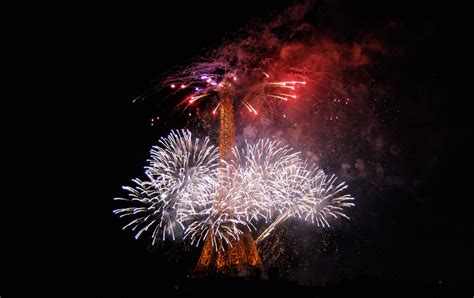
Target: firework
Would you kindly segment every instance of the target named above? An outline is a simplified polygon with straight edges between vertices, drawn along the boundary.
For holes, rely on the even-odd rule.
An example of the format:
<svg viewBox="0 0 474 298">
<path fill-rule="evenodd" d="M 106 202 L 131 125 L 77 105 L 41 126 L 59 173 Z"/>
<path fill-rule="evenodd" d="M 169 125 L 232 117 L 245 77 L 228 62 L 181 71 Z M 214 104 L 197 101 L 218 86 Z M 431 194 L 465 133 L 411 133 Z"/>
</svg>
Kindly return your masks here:
<svg viewBox="0 0 474 298">
<path fill-rule="evenodd" d="M 345 208 L 354 206 L 353 199 L 349 194 L 340 195 L 341 192 L 347 188 L 346 182 L 341 182 L 337 183 L 337 179 L 335 175 L 328 176 L 321 170 L 313 166 L 309 166 L 306 162 L 302 162 L 293 167 L 288 168 L 286 171 L 279 171 L 278 175 L 275 179 L 278 183 L 278 187 L 274 193 L 274 203 L 278 211 L 278 216 L 272 223 L 272 224 L 261 233 L 256 240 L 257 243 L 264 239 L 279 225 L 288 219 L 294 217 L 315 224 L 319 227 L 330 227 L 330 218 L 338 219 L 339 217 L 350 218 L 343 212 Z"/>
<path fill-rule="evenodd" d="M 221 103 L 219 99 L 212 95 L 217 94 L 223 90 L 233 90 L 237 93 L 242 93 L 237 97 L 241 99 L 237 103 L 254 115 L 259 115 L 256 106 L 266 108 L 264 102 L 268 102 L 267 106 L 275 104 L 274 100 L 286 102 L 297 98 L 296 89 L 301 85 L 305 85 L 306 81 L 271 81 L 265 72 L 261 72 L 260 75 L 253 75 L 250 81 L 245 81 L 245 87 L 235 75 L 238 69 L 228 70 L 222 74 L 218 74 L 223 70 L 221 63 L 212 63 L 201 63 L 193 66 L 178 75 L 174 75 L 164 80 L 164 85 L 176 90 L 175 93 L 184 93 L 183 99 L 179 105 L 188 108 L 196 104 L 203 100 L 211 100 L 214 106 L 211 113 L 215 115 Z M 244 91 L 238 91 L 234 86 L 237 86 Z M 176 86 L 181 83 L 181 88 L 176 89 Z"/>
<path fill-rule="evenodd" d="M 205 101 L 210 108 L 211 115 L 216 115 L 222 100 L 220 96 L 221 92 L 230 92 L 234 94 L 233 100 L 236 108 L 241 108 L 253 115 L 258 115 L 261 110 L 268 110 L 279 104 L 293 101 L 300 97 L 298 90 L 309 82 L 313 83 L 321 76 L 310 68 L 294 65 L 277 58 L 279 54 L 279 48 L 270 48 L 265 40 L 271 40 L 275 37 L 268 32 L 264 35 L 254 32 L 246 37 L 230 42 L 226 42 L 220 47 L 195 60 L 195 62 L 186 67 L 180 68 L 163 78 L 157 88 L 167 90 L 181 99 L 178 107 L 190 108 L 201 104 Z"/>
<path fill-rule="evenodd" d="M 247 214 L 251 220 L 257 220 L 261 218 L 267 222 L 271 219 L 277 205 L 276 194 L 278 194 L 280 188 L 284 186 L 285 181 L 279 179 L 279 172 L 288 172 L 292 168 L 300 164 L 299 154 L 288 147 L 277 141 L 271 141 L 267 139 L 258 141 L 253 145 L 246 142 L 244 148 L 239 150 L 235 146 L 232 151 L 232 161 L 240 170 L 242 179 L 246 179 L 245 185 L 248 194 L 247 199 L 251 203 L 247 208 Z"/>
<path fill-rule="evenodd" d="M 329 218 L 347 217 L 344 212 L 345 208 L 354 206 L 352 197 L 347 194 L 341 194 L 347 187 L 344 182 L 337 183 L 335 176 L 327 176 L 322 170 L 310 166 L 302 160 L 299 153 L 277 141 L 261 140 L 254 144 L 245 143 L 244 149 L 233 147 L 231 158 L 227 161 L 219 159 L 218 148 L 210 144 L 208 139 L 193 139 L 190 131 L 175 131 L 165 138 L 161 138 L 158 146 L 153 147 L 146 171 L 147 180 L 134 179 L 135 187 L 124 187 L 129 193 L 129 197 L 116 199 L 125 201 L 134 206 L 114 210 L 121 217 L 131 217 L 130 221 L 124 228 L 130 227 L 136 234 L 136 238 L 146 231 L 151 230 L 152 243 L 169 235 L 173 240 L 177 238 L 177 230 L 181 231 L 180 237 L 191 240 L 191 244 L 198 246 L 210 234 L 214 248 L 224 250 L 233 240 L 238 240 L 245 231 L 256 232 L 256 223 L 263 222 L 269 226 L 256 238 L 257 242 L 261 241 L 288 218 L 295 217 L 322 227 L 329 227 Z"/>
<path fill-rule="evenodd" d="M 193 140 L 189 131 L 177 131 L 172 133 L 166 138 L 161 138 L 159 142 L 160 146 L 154 146 L 151 152 L 151 158 L 145 172 L 147 180 L 134 179 L 135 187 L 124 187 L 129 193 L 129 198 L 117 198 L 117 200 L 124 200 L 137 206 L 119 209 L 113 211 L 121 217 L 132 217 L 136 218 L 123 228 L 131 227 L 133 231 L 138 230 L 136 238 L 149 229 L 153 228 L 152 237 L 153 245 L 159 236 L 164 240 L 167 234 L 171 235 L 174 240 L 176 228 L 186 229 L 183 223 L 184 218 L 196 212 L 197 206 L 205 205 L 208 200 L 207 196 L 218 182 L 218 149 L 210 144 L 208 137 L 202 141 L 198 139 Z"/>
<path fill-rule="evenodd" d="M 241 178 L 239 169 L 232 165 L 224 163 L 219 170 L 219 183 L 211 194 L 206 196 L 209 200 L 200 205 L 201 211 L 189 214 L 182 220 L 190 223 L 185 232 L 184 238 L 190 237 L 192 244 L 199 245 L 202 240 L 206 239 L 207 235 L 211 234 L 212 243 L 214 247 L 224 249 L 227 245 L 231 245 L 231 239 L 238 240 L 243 233 L 243 229 L 251 231 L 253 227 L 252 223 L 248 220 L 248 216 L 246 211 L 247 199 L 247 191 L 245 187 L 246 180 Z"/>
</svg>

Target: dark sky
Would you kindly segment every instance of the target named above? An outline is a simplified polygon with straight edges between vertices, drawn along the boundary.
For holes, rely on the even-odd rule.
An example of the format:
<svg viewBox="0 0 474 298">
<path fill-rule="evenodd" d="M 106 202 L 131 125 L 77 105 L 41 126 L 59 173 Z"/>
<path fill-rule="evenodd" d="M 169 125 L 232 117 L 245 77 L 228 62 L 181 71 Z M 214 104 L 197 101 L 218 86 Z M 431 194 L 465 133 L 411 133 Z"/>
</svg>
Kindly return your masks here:
<svg viewBox="0 0 474 298">
<path fill-rule="evenodd" d="M 11 268 L 14 281 L 25 278 L 45 280 L 40 287 L 47 290 L 54 279 L 69 285 L 103 285 L 104 289 L 119 284 L 145 285 L 140 280 L 153 282 L 153 287 L 159 286 L 156 280 L 174 280 L 193 268 L 198 251 L 183 252 L 179 244 L 150 249 L 144 240 L 134 240 L 131 234 L 121 230 L 122 223 L 112 215 L 114 197 L 122 195 L 121 186 L 142 174 L 150 147 L 171 129 L 184 127 L 186 118 L 170 109 L 170 104 L 157 104 L 158 96 L 151 91 L 154 81 L 173 66 L 184 65 L 207 49 L 218 47 L 223 39 L 257 18 L 269 18 L 292 3 L 287 1 L 238 1 L 233 3 L 197 1 L 193 4 L 178 2 L 174 4 L 129 7 L 125 5 L 67 8 L 40 27 L 30 25 L 24 50 L 27 55 L 33 45 L 42 47 L 29 57 L 22 86 L 48 70 L 49 62 L 58 64 L 56 75 L 47 78 L 46 88 L 60 100 L 45 97 L 43 106 L 30 96 L 28 113 L 19 102 L 8 135 L 14 138 L 12 153 L 24 166 L 14 170 L 20 180 L 37 175 L 47 179 L 34 189 L 37 197 L 28 196 L 23 202 L 11 202 L 16 207 L 30 201 L 28 213 L 41 220 L 17 230 L 7 229 L 6 268 Z M 310 271 L 298 276 L 298 281 L 319 284 L 324 280 L 337 281 L 340 277 L 353 278 L 372 276 L 380 279 L 443 282 L 457 285 L 472 282 L 472 225 L 468 208 L 469 194 L 470 153 L 466 152 L 469 113 L 465 105 L 470 95 L 462 90 L 468 83 L 465 68 L 464 46 L 468 41 L 462 9 L 447 3 L 434 4 L 428 1 L 328 1 L 315 4 L 314 23 L 344 42 L 349 42 L 361 32 L 381 32 L 380 28 L 391 23 L 401 27 L 397 34 L 387 35 L 383 42 L 386 48 L 403 49 L 402 54 L 380 58 L 370 70 L 388 94 L 384 108 L 402 110 L 386 133 L 401 143 L 402 158 L 389 162 L 386 172 L 399 172 L 400 183 L 374 185 L 370 179 L 354 179 L 356 195 L 360 201 L 355 208 L 351 225 L 334 234 L 328 248 L 315 247 L 318 258 Z M 150 103 L 140 106 L 130 104 L 131 99 L 144 93 L 150 96 Z M 149 128 L 149 117 L 155 114 L 164 115 L 160 128 Z M 27 168 L 29 158 L 40 160 L 34 168 Z M 27 125 L 22 119 L 31 116 L 34 122 Z M 51 267 L 53 274 L 45 273 Z"/>
</svg>

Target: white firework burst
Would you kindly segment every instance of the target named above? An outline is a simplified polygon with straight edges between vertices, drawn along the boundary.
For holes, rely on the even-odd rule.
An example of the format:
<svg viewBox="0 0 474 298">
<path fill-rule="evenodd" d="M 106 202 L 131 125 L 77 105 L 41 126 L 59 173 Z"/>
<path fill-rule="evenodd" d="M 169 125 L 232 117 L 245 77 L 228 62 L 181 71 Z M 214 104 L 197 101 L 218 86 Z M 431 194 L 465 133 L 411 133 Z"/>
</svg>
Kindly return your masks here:
<svg viewBox="0 0 474 298">
<path fill-rule="evenodd" d="M 167 234 L 176 239 L 175 229 L 179 227 L 184 239 L 190 239 L 191 244 L 198 245 L 210 236 L 215 249 L 224 249 L 234 241 L 239 239 L 245 231 L 256 231 L 255 225 L 260 219 L 269 225 L 256 239 L 257 243 L 266 238 L 278 226 L 293 216 L 322 227 L 329 227 L 329 218 L 347 217 L 344 212 L 345 208 L 354 206 L 353 199 L 350 195 L 341 193 L 348 187 L 344 182 L 336 183 L 337 179 L 334 175 L 328 176 L 321 170 L 302 161 L 299 153 L 277 141 L 261 140 L 254 144 L 245 143 L 244 149 L 233 148 L 230 161 L 219 160 L 218 148 L 209 144 L 209 139 L 193 139 L 190 131 L 174 131 L 166 138 L 161 138 L 158 146 L 153 147 L 146 171 L 147 180 L 143 181 L 134 178 L 135 187 L 123 187 L 130 193 L 127 199 L 117 199 L 127 201 L 134 206 L 115 210 L 116 215 L 134 217 L 124 228 L 130 227 L 133 231 L 137 230 L 136 238 L 149 229 L 153 230 L 151 236 L 153 245 L 158 238 L 165 239 Z"/>
<path fill-rule="evenodd" d="M 279 179 L 281 173 L 287 172 L 301 163 L 299 154 L 292 149 L 278 141 L 266 139 L 260 140 L 255 144 L 250 144 L 246 142 L 243 149 L 233 148 L 233 162 L 239 169 L 240 175 L 245 181 L 244 185 L 247 192 L 247 213 L 251 221 L 262 218 L 267 222 L 271 220 L 276 207 L 278 200 L 275 200 L 275 195 L 285 185 L 283 180 Z"/>
<path fill-rule="evenodd" d="M 132 230 L 142 227 L 135 236 L 136 238 L 153 226 L 152 240 L 153 245 L 159 235 L 164 240 L 167 234 L 172 236 L 175 240 L 175 229 L 179 227 L 185 229 L 183 222 L 185 216 L 195 213 L 198 206 L 204 205 L 210 200 L 206 196 L 213 190 L 218 182 L 218 165 L 219 159 L 218 150 L 215 146 L 208 144 L 210 139 L 206 138 L 202 141 L 198 139 L 193 140 L 190 131 L 174 131 L 166 138 L 161 138 L 159 142 L 161 146 L 154 146 L 151 152 L 151 158 L 145 172 L 148 180 L 142 181 L 137 179 L 133 180 L 137 185 L 136 187 L 123 187 L 129 191 L 129 198 L 116 198 L 116 200 L 126 200 L 139 206 L 119 209 L 113 211 L 121 217 L 128 216 L 137 216 L 134 220 L 123 228 L 132 226 Z"/>
</svg>

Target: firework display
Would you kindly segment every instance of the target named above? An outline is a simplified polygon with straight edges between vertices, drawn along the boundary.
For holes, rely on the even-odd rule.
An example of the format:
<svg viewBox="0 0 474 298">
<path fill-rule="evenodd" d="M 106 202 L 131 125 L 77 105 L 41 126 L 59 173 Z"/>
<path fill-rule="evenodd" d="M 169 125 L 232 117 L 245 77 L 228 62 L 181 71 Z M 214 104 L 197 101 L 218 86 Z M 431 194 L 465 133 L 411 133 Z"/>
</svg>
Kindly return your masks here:
<svg viewBox="0 0 474 298">
<path fill-rule="evenodd" d="M 306 44 L 299 39 L 313 36 L 313 28 L 305 24 L 296 25 L 285 36 L 278 33 L 284 24 L 299 14 L 298 9 L 291 9 L 271 22 L 249 28 L 237 38 L 224 42 L 219 48 L 207 52 L 187 66 L 177 68 L 161 78 L 155 88 L 173 99 L 172 106 L 188 115 L 188 121 L 196 121 L 194 128 L 205 128 L 210 138 L 215 139 L 218 145 L 212 145 L 209 138 L 199 139 L 186 130 L 174 131 L 167 137 L 161 138 L 158 146 L 153 147 L 146 171 L 146 180 L 133 179 L 134 186 L 124 187 L 129 193 L 128 197 L 119 199 L 127 205 L 113 212 L 128 221 L 124 228 L 130 228 L 137 238 L 146 232 L 150 235 L 152 244 L 165 239 L 183 239 L 195 246 L 203 245 L 202 252 L 195 271 L 205 272 L 214 271 L 233 275 L 238 272 L 264 269 L 256 246 L 269 241 L 277 229 L 292 219 L 317 227 L 328 228 L 336 219 L 347 218 L 346 209 L 354 205 L 352 196 L 346 193 L 347 184 L 333 175 L 328 175 L 312 163 L 320 159 L 312 151 L 325 153 L 340 150 L 321 150 L 308 143 L 313 139 L 302 136 L 303 132 L 316 138 L 330 133 L 332 138 L 341 138 L 342 134 L 324 128 L 336 118 L 339 123 L 340 98 L 345 98 L 344 109 L 350 104 L 346 89 L 340 88 L 343 66 L 352 50 L 345 49 L 340 56 L 335 43 L 313 38 Z M 317 129 L 307 130 L 310 122 L 303 119 L 312 119 L 320 125 Z M 159 117 L 155 113 L 151 119 L 151 126 L 158 126 Z M 301 153 L 284 144 L 291 144 L 306 151 Z M 321 130 L 325 134 L 312 134 Z"/>
<path fill-rule="evenodd" d="M 250 74 L 252 81 L 249 82 L 248 74 L 246 74 L 246 81 L 242 82 L 235 74 L 239 72 L 237 69 L 231 70 L 221 64 L 211 63 L 203 63 L 187 68 L 181 76 L 171 76 L 165 80 L 165 84 L 169 84 L 171 89 L 177 89 L 174 93 L 185 92 L 189 93 L 184 98 L 179 105 L 188 108 L 204 100 L 212 100 L 214 106 L 212 110 L 212 115 L 216 115 L 219 108 L 222 104 L 226 97 L 216 100 L 213 94 L 219 93 L 222 94 L 223 90 L 234 90 L 237 94 L 238 87 L 244 90 L 246 94 L 238 94 L 239 102 L 240 106 L 253 115 L 259 115 L 258 107 L 265 108 L 265 103 L 272 105 L 275 100 L 284 102 L 296 99 L 297 97 L 296 91 L 299 86 L 306 84 L 306 81 L 271 81 L 269 76 L 265 71 L 260 71 L 255 74 Z"/>
<path fill-rule="evenodd" d="M 128 198 L 116 198 L 127 202 L 129 206 L 115 210 L 114 213 L 129 220 L 124 229 L 130 227 L 137 237 L 149 230 L 152 242 L 169 237 L 176 239 L 177 235 L 197 246 L 209 237 L 215 250 L 224 250 L 232 246 L 233 241 L 240 239 L 245 232 L 258 233 L 257 225 L 266 224 L 267 228 L 255 236 L 257 243 L 266 237 L 287 219 L 293 217 L 321 227 L 330 227 L 330 219 L 348 218 L 345 214 L 345 208 L 354 206 L 353 199 L 350 195 L 341 193 L 348 187 L 344 182 L 339 182 L 334 175 L 328 176 L 321 170 L 306 163 L 297 152 L 277 141 L 271 140 L 260 140 L 254 144 L 246 143 L 244 148 L 233 147 L 230 159 L 224 160 L 219 158 L 218 148 L 210 144 L 208 137 L 203 140 L 193 137 L 189 131 L 172 131 L 168 137 L 160 139 L 159 146 L 152 147 L 150 163 L 146 168 L 146 180 L 133 179 L 135 186 L 123 188 L 129 192 Z"/>
</svg>

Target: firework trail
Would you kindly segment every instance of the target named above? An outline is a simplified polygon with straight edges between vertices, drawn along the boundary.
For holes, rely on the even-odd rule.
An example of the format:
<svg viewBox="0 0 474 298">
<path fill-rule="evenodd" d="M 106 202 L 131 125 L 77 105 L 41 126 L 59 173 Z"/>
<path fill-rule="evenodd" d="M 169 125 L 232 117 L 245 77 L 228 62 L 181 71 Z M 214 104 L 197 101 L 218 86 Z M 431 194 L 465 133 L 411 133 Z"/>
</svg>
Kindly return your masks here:
<svg viewBox="0 0 474 298">
<path fill-rule="evenodd" d="M 189 131 L 174 131 L 166 138 L 159 139 L 160 146 L 153 147 L 146 171 L 147 180 L 134 179 L 135 187 L 124 187 L 129 193 L 129 198 L 116 198 L 128 203 L 131 207 L 117 209 L 113 212 L 121 217 L 131 217 L 130 221 L 123 229 L 130 227 L 138 239 L 141 234 L 150 229 L 153 245 L 160 237 L 163 241 L 168 234 L 175 240 L 177 234 L 175 230 L 180 229 L 183 239 L 190 239 L 191 243 L 197 246 L 210 234 L 214 248 L 224 250 L 227 245 L 231 245 L 232 238 L 238 240 L 244 231 L 257 232 L 256 224 L 262 222 L 269 225 L 257 238 L 257 242 L 261 241 L 288 218 L 295 217 L 322 227 L 329 227 L 330 218 L 348 217 L 344 214 L 344 208 L 354 206 L 351 195 L 340 193 L 348 186 L 343 182 L 338 183 L 335 176 L 327 176 L 323 171 L 307 165 L 300 157 L 298 153 L 276 141 L 262 140 L 253 145 L 246 143 L 243 149 L 233 148 L 231 161 L 219 160 L 218 148 L 209 144 L 209 139 L 193 139 Z"/>
</svg>

